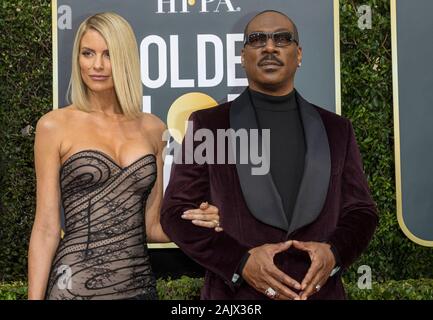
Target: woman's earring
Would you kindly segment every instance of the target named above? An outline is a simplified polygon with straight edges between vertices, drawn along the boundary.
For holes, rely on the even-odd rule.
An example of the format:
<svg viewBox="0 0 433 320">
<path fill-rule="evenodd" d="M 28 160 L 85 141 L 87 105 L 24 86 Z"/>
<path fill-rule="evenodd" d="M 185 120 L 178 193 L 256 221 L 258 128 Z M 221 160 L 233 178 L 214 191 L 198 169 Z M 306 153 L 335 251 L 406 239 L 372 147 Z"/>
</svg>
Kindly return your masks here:
<svg viewBox="0 0 433 320">
<path fill-rule="evenodd" d="M 298 67 L 301 67 L 302 63 L 303 62 L 299 62 L 298 65 Z"/>
</svg>

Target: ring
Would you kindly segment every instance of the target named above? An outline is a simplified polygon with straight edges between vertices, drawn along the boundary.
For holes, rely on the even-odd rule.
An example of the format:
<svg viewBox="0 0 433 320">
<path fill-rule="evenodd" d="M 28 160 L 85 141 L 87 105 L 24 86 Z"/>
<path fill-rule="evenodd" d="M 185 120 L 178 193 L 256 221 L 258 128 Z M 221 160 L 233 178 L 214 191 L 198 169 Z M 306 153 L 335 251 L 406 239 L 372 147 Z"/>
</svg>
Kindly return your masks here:
<svg viewBox="0 0 433 320">
<path fill-rule="evenodd" d="M 319 284 L 318 283 L 315 287 L 317 293 L 321 288 L 321 285 Z"/>
<path fill-rule="evenodd" d="M 277 294 L 277 292 L 273 289 L 270 287 L 269 287 L 265 290 L 265 294 L 270 298 L 274 298 Z"/>
</svg>

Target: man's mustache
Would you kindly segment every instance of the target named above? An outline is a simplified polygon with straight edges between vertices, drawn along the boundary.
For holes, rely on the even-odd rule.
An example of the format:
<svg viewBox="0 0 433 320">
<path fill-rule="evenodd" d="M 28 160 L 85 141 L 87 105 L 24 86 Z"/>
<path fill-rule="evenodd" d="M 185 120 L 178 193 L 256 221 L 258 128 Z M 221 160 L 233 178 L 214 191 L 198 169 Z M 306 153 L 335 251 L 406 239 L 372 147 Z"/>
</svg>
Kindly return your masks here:
<svg viewBox="0 0 433 320">
<path fill-rule="evenodd" d="M 279 66 L 283 66 L 285 64 L 280 60 L 273 54 L 269 54 L 265 56 L 259 61 L 258 65 L 261 66 L 266 63 L 272 61 L 279 65 Z"/>
</svg>

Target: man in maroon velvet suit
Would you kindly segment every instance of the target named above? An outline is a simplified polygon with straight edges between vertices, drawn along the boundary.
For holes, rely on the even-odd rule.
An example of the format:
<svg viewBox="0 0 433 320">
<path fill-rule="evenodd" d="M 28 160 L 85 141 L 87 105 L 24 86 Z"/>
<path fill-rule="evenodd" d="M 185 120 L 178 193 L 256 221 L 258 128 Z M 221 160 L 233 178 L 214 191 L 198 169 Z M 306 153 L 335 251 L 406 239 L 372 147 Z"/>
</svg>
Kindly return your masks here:
<svg viewBox="0 0 433 320">
<path fill-rule="evenodd" d="M 302 53 L 295 24 L 285 14 L 274 11 L 265 11 L 254 17 L 246 27 L 242 63 L 249 81 L 249 87 L 235 100 L 210 109 L 194 112 L 190 117 L 194 132 L 205 127 L 215 135 L 222 129 L 270 129 L 270 171 L 259 175 L 251 174 L 255 163 L 205 163 L 194 160 L 191 164 L 174 163 L 160 214 L 163 229 L 182 250 L 206 269 L 205 284 L 201 295 L 202 299 L 342 299 L 346 298 L 340 272 L 350 266 L 366 248 L 374 232 L 378 220 L 375 204 L 370 195 L 353 129 L 349 120 L 306 102 L 294 88 L 295 71 L 301 66 Z M 219 209 L 222 233 L 204 228 L 196 228 L 181 217 L 200 214 L 200 210 L 193 210 L 203 201 L 207 201 Z M 241 155 L 233 137 L 230 143 L 235 146 L 235 156 Z M 227 159 L 230 146 L 223 150 Z M 223 151 L 215 147 L 215 153 Z M 199 146 L 194 142 L 193 149 Z"/>
</svg>

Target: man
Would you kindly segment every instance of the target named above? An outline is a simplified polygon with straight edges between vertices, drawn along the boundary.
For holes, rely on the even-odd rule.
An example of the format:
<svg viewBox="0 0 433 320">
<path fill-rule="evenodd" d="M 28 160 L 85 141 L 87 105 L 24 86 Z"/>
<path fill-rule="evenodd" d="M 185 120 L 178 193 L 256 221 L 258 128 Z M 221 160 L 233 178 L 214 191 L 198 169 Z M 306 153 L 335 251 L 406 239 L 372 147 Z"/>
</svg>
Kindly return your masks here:
<svg viewBox="0 0 433 320">
<path fill-rule="evenodd" d="M 181 249 L 206 269 L 205 283 L 201 295 L 202 299 L 342 299 L 346 298 L 340 272 L 350 266 L 368 245 L 378 222 L 375 204 L 370 195 L 353 129 L 349 120 L 311 104 L 304 100 L 294 88 L 294 78 L 297 68 L 301 66 L 302 52 L 295 24 L 283 13 L 270 10 L 257 14 L 245 27 L 245 40 L 241 58 L 250 86 L 235 100 L 210 109 L 198 111 L 190 115 L 195 131 L 205 127 L 216 134 L 218 129 L 270 129 L 270 171 L 263 175 L 251 175 L 252 164 L 212 164 L 206 163 L 174 164 L 163 204 L 161 220 L 164 230 Z M 200 209 L 193 210 L 201 201 L 208 201 L 219 209 L 222 232 L 192 227 L 182 217 L 200 217 Z"/>
</svg>

